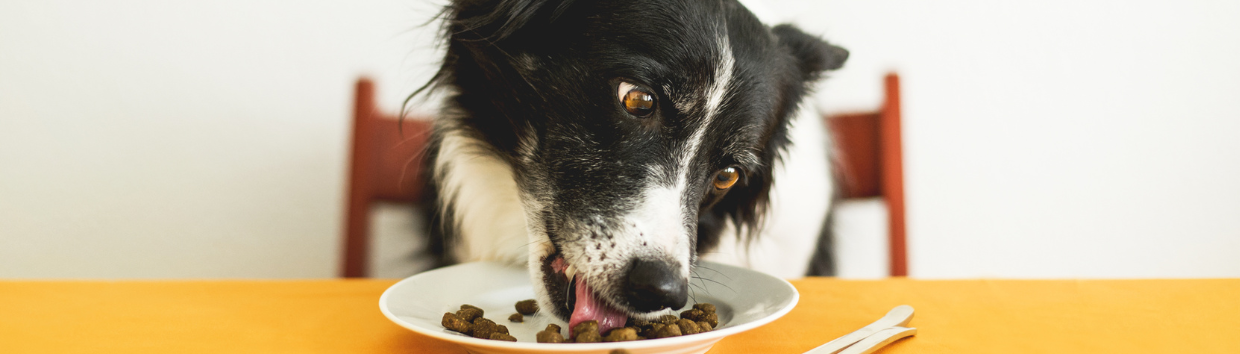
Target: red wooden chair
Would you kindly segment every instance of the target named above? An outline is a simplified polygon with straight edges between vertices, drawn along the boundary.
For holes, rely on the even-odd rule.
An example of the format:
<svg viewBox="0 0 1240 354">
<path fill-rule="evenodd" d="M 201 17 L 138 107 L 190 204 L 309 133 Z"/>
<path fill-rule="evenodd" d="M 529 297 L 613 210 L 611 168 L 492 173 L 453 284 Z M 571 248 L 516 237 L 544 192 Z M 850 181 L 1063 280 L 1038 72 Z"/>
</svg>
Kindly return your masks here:
<svg viewBox="0 0 1240 354">
<path fill-rule="evenodd" d="M 423 149 L 430 135 L 431 120 L 408 117 L 402 120 L 395 115 L 384 114 L 376 105 L 373 82 L 364 78 L 356 83 L 354 109 L 352 143 L 351 147 L 343 256 L 341 277 L 365 277 L 369 275 L 368 264 L 370 257 L 370 207 L 372 203 L 380 201 L 412 204 L 420 198 L 423 174 L 421 159 Z"/>
<path fill-rule="evenodd" d="M 409 118 L 400 121 L 397 116 L 383 114 L 375 104 L 373 82 L 361 78 L 356 85 L 355 105 L 343 258 L 341 273 L 342 277 L 364 277 L 368 275 L 370 206 L 375 201 L 415 203 L 421 195 L 422 175 L 421 152 L 429 137 L 431 126 L 430 120 Z M 889 216 L 891 276 L 907 276 L 905 239 L 900 117 L 899 79 L 894 73 L 885 78 L 885 102 L 877 112 L 834 115 L 826 118 L 836 143 L 839 166 L 836 177 L 841 183 L 841 194 L 844 199 L 882 197 L 887 205 Z"/>
<path fill-rule="evenodd" d="M 855 199 L 881 197 L 885 202 L 888 212 L 890 276 L 907 276 L 907 263 L 904 195 L 903 184 L 900 94 L 899 79 L 896 74 L 888 74 L 884 81 L 885 100 L 877 112 L 868 112 L 834 115 L 827 118 L 827 125 L 835 142 L 837 166 L 835 177 L 839 183 L 841 195 L 844 199 Z"/>
</svg>

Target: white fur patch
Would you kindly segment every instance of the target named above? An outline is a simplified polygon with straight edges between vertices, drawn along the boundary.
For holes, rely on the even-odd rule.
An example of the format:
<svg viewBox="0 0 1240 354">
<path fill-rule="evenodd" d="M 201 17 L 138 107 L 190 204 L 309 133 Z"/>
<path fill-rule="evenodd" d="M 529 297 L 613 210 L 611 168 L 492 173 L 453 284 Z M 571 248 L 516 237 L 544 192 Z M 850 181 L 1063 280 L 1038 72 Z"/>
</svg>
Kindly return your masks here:
<svg viewBox="0 0 1240 354">
<path fill-rule="evenodd" d="M 692 171 L 690 164 L 700 148 L 704 136 L 730 91 L 735 62 L 729 40 L 725 30 L 717 39 L 718 61 L 716 65 L 713 80 L 705 93 L 700 112 L 702 112 L 701 121 L 687 141 L 683 153 L 679 158 L 677 166 L 678 177 L 671 188 L 658 187 L 647 189 L 643 195 L 643 203 L 633 215 L 641 223 L 656 227 L 668 235 L 676 235 L 674 240 L 662 240 L 665 247 L 671 247 L 669 254 L 682 261 L 683 274 L 688 275 L 690 254 L 687 231 L 685 227 L 685 208 L 697 208 L 695 203 L 685 204 L 682 200 L 687 187 L 689 175 Z"/>
<path fill-rule="evenodd" d="M 679 184 L 674 187 L 652 186 L 643 191 L 640 203 L 637 208 L 624 217 L 635 229 L 628 231 L 625 236 L 635 237 L 638 242 L 628 241 L 621 244 L 635 248 L 621 253 L 631 255 L 644 255 L 663 256 L 685 261 L 680 263 L 684 276 L 689 274 L 689 260 L 691 256 L 682 203 L 682 197 L 685 185 Z M 644 247 L 638 243 L 646 243 Z"/>
<path fill-rule="evenodd" d="M 526 220 L 511 166 L 484 148 L 485 143 L 464 135 L 456 130 L 449 130 L 442 139 L 436 162 L 437 179 L 443 199 L 451 201 L 454 214 L 453 222 L 460 234 L 459 243 L 454 245 L 454 257 L 463 262 L 486 260 L 500 261 L 512 264 L 522 264 L 528 259 Z"/>
</svg>

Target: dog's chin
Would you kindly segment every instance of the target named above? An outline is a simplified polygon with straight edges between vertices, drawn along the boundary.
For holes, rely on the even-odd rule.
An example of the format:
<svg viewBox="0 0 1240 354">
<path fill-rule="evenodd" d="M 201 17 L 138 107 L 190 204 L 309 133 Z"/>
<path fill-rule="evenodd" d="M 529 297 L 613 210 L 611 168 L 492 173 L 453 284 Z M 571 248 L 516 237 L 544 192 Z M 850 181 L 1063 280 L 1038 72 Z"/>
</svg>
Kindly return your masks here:
<svg viewBox="0 0 1240 354">
<path fill-rule="evenodd" d="M 538 268 L 534 277 L 540 279 L 545 295 L 539 300 L 543 307 L 551 310 L 554 315 L 569 323 L 570 329 L 580 323 L 593 320 L 598 322 L 600 333 L 606 333 L 609 329 L 624 327 L 628 318 L 651 319 L 669 313 L 668 309 L 652 312 L 634 312 L 622 306 L 614 305 L 614 301 L 601 296 L 589 283 L 588 279 L 571 268 L 558 251 L 539 257 Z"/>
</svg>

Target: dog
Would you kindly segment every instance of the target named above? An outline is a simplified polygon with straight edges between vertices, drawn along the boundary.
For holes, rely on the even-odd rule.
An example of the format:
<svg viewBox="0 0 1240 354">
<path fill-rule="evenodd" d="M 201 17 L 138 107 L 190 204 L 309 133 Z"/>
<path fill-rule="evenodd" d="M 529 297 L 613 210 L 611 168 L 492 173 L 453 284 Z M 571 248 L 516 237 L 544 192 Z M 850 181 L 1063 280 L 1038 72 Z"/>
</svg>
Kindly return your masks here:
<svg viewBox="0 0 1240 354">
<path fill-rule="evenodd" d="M 601 332 L 624 325 L 627 318 L 650 319 L 686 305 L 692 276 L 699 258 L 737 264 L 787 277 L 797 277 L 821 268 L 829 246 L 824 237 L 833 193 L 826 136 L 819 114 L 802 104 L 814 83 L 828 71 L 841 68 L 849 52 L 789 25 L 767 26 L 736 0 L 453 0 L 442 12 L 446 54 L 437 74 L 421 89 L 443 92 L 446 98 L 426 152 L 431 246 L 444 264 L 489 259 L 527 266 L 540 306 L 572 325 L 589 320 L 598 320 Z"/>
</svg>

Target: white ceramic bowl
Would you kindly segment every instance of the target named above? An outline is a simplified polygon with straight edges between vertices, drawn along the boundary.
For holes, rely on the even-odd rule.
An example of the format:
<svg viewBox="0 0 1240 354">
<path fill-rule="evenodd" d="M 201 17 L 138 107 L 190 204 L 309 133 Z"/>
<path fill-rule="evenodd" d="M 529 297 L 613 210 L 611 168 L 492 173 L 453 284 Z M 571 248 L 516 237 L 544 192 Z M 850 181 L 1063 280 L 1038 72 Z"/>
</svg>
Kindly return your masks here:
<svg viewBox="0 0 1240 354">
<path fill-rule="evenodd" d="M 704 353 L 724 337 L 758 327 L 781 317 L 796 305 L 799 295 L 795 288 L 785 280 L 747 269 L 704 261 L 696 268 L 692 288 L 690 303 L 707 302 L 716 305 L 719 322 L 719 327 L 710 332 L 669 338 L 624 342 L 600 343 L 535 343 L 535 334 L 545 328 L 548 323 L 556 323 L 566 330 L 567 324 L 545 311 L 526 317 L 523 323 L 508 322 L 507 317 L 515 312 L 514 305 L 517 301 L 535 298 L 527 270 L 490 262 L 476 262 L 447 267 L 414 275 L 395 284 L 384 292 L 379 301 L 380 310 L 389 319 L 399 325 L 424 335 L 459 344 L 471 353 L 607 353 L 615 349 L 625 349 L 635 354 L 652 353 Z M 486 317 L 506 326 L 518 342 L 477 339 L 445 329 L 440 323 L 444 312 L 455 312 L 461 304 L 471 304 L 483 309 Z"/>
</svg>

